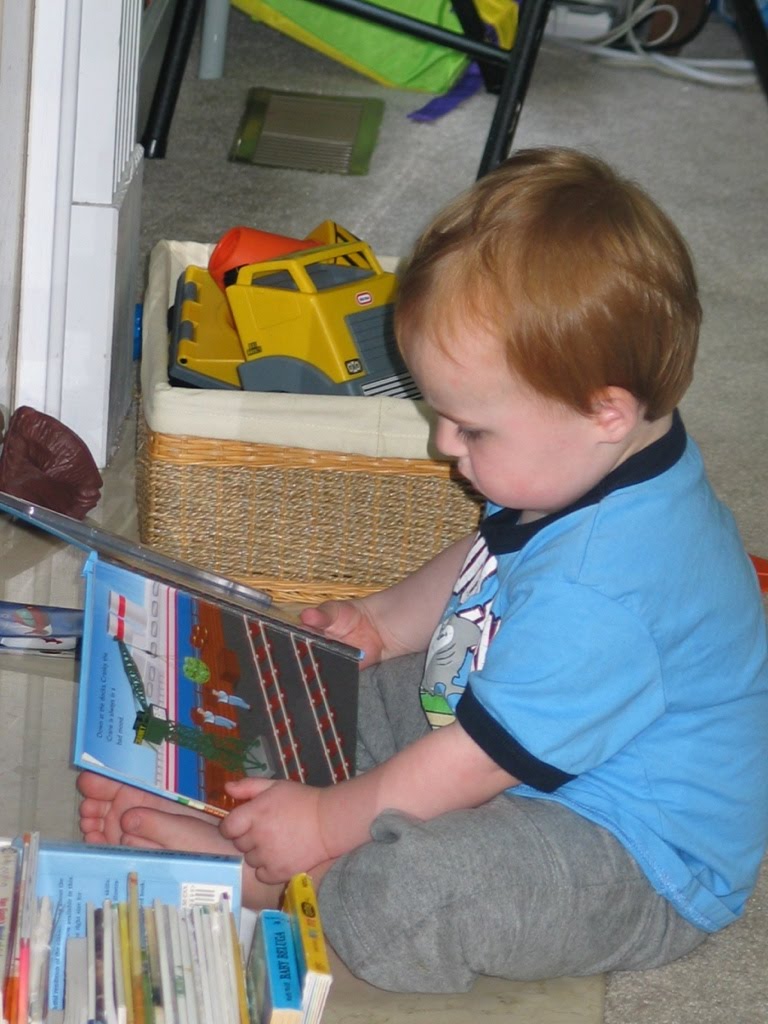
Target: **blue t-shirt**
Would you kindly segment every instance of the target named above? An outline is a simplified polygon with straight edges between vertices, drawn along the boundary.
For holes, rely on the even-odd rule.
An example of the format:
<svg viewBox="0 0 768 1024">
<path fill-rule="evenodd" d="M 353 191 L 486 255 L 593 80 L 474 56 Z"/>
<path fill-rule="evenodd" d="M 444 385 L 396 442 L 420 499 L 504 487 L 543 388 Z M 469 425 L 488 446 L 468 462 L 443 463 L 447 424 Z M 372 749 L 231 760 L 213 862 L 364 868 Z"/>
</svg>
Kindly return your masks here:
<svg viewBox="0 0 768 1024">
<path fill-rule="evenodd" d="M 556 800 L 612 832 L 636 860 L 656 890 L 696 927 L 715 931 L 737 918 L 754 886 L 768 838 L 768 648 L 765 618 L 754 572 L 730 512 L 716 498 L 706 478 L 700 454 L 677 416 L 668 435 L 626 461 L 573 506 L 531 524 L 517 525 L 518 512 L 491 506 L 429 648 L 421 701 L 433 725 L 457 719 L 466 731 L 496 762 L 522 782 L 510 792 L 520 796 Z"/>
</svg>

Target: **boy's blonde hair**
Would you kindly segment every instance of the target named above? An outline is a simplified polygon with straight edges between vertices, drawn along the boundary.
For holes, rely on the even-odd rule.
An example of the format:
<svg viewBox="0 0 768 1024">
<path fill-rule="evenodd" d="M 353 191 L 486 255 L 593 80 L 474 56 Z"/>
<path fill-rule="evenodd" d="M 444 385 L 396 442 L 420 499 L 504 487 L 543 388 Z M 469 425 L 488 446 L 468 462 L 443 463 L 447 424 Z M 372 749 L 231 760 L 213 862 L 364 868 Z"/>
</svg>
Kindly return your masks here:
<svg viewBox="0 0 768 1024">
<path fill-rule="evenodd" d="M 672 411 L 691 383 L 701 318 L 695 274 L 687 247 L 676 227 L 640 187 L 621 177 L 599 159 L 571 150 L 553 148 L 521 150 L 444 209 L 420 237 L 399 284 L 395 328 L 404 355 L 422 340 L 437 344 L 447 355 L 462 334 L 476 328 L 503 344 L 509 368 L 536 391 L 588 415 L 592 410 L 595 397 L 605 387 L 618 386 L 630 391 L 644 406 L 646 419 L 653 420 Z"/>
</svg>

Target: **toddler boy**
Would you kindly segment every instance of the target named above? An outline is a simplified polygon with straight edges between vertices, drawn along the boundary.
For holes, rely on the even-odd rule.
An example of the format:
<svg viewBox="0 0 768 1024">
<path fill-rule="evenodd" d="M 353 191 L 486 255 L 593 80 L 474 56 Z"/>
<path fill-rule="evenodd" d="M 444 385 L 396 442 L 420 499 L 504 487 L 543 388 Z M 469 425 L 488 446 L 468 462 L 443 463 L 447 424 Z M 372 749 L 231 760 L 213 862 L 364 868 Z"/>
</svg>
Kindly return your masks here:
<svg viewBox="0 0 768 1024">
<path fill-rule="evenodd" d="M 717 501 L 676 408 L 692 378 L 701 315 L 692 263 L 678 231 L 644 192 L 593 158 L 565 149 L 521 151 L 451 204 L 420 238 L 400 284 L 395 326 L 405 360 L 435 417 L 435 444 L 489 502 L 481 527 L 386 592 L 303 611 L 305 623 L 362 648 L 369 669 L 361 680 L 358 777 L 325 790 L 282 781 L 242 780 L 229 788 L 243 803 L 217 826 L 89 774 L 81 777 L 81 825 L 88 840 L 221 849 L 234 844 L 252 868 L 250 902 L 267 906 L 291 873 L 312 872 L 329 941 L 353 972 L 384 988 L 417 991 L 463 991 L 479 973 L 526 979 L 655 966 L 682 955 L 742 914 L 768 840 L 768 663 L 765 621 L 756 581 L 730 513 Z"/>
</svg>

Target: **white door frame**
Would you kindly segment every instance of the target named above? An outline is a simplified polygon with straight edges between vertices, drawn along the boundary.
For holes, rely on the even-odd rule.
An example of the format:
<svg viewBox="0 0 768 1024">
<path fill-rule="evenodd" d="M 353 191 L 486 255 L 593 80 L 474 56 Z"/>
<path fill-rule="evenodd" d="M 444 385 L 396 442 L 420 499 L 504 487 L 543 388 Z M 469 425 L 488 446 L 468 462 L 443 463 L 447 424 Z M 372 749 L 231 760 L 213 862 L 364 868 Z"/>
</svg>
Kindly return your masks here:
<svg viewBox="0 0 768 1024">
<path fill-rule="evenodd" d="M 0 0 L 0 138 L 4 139 L 0 152 L 0 181 L 2 185 L 2 200 L 0 204 L 0 410 L 7 421 L 9 412 L 14 406 L 14 388 L 20 285 L 25 166 L 29 94 L 29 76 L 34 8 L 35 0 Z"/>
<path fill-rule="evenodd" d="M 33 50 L 30 71 L 25 210 L 23 231 L 15 397 L 15 405 L 27 405 L 61 419 L 65 318 L 74 159 L 80 35 L 81 0 L 35 0 Z"/>
<path fill-rule="evenodd" d="M 24 184 L 15 361 L 14 386 L 9 398 L 13 409 L 26 404 L 62 421 L 83 439 L 101 467 L 111 456 L 132 397 L 132 361 L 143 150 L 135 142 L 135 129 L 142 0 L 22 0 L 33 11 L 28 80 L 28 129 L 20 150 L 27 152 Z M 4 9 L 21 1 L 0 0 Z"/>
</svg>

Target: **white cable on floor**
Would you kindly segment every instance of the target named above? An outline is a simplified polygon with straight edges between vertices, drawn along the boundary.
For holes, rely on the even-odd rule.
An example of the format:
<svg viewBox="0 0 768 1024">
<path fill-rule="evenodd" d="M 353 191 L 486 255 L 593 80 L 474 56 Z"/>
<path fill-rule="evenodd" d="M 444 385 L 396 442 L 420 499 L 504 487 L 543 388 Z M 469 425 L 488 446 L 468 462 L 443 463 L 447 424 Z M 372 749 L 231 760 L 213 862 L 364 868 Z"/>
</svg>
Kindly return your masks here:
<svg viewBox="0 0 768 1024">
<path fill-rule="evenodd" d="M 682 58 L 673 58 L 643 50 L 639 43 L 636 51 L 628 51 L 616 50 L 604 45 L 598 45 L 564 38 L 546 37 L 544 43 L 575 50 L 598 58 L 637 67 L 654 67 L 665 73 L 711 85 L 730 87 L 745 87 L 754 85 L 756 80 L 752 63 L 748 61 L 721 61 L 704 59 L 690 60 Z M 741 75 L 724 75 L 706 69 L 721 68 L 729 70 L 743 70 L 748 73 Z"/>
<path fill-rule="evenodd" d="M 642 0 L 622 22 L 614 26 L 607 32 L 583 41 L 549 35 L 545 37 L 544 42 L 629 66 L 654 68 L 664 73 L 709 85 L 727 87 L 747 87 L 755 84 L 754 66 L 751 61 L 743 60 L 670 57 L 643 46 L 635 32 L 636 25 L 657 13 L 662 12 L 669 14 L 671 24 L 669 28 L 653 42 L 654 47 L 661 45 L 672 36 L 679 22 L 678 12 L 671 4 L 659 3 L 655 0 Z M 579 6 L 594 6 L 604 10 L 606 5 L 598 0 L 580 0 Z M 615 49 L 610 44 L 625 37 L 632 50 Z M 742 71 L 746 73 L 735 75 L 721 74 L 720 71 Z"/>
</svg>

